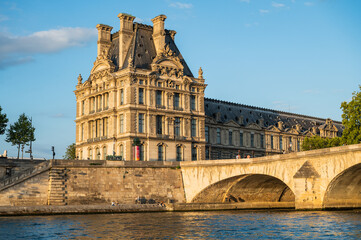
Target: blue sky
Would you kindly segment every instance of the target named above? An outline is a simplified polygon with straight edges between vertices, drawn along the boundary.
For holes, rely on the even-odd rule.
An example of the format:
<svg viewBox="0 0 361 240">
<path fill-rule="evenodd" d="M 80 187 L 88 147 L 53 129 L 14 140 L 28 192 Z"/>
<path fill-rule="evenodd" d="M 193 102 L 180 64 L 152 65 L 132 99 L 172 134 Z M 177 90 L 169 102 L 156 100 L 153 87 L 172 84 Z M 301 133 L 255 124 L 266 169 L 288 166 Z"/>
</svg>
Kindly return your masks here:
<svg viewBox="0 0 361 240">
<path fill-rule="evenodd" d="M 122 12 L 136 16 L 136 22 L 152 25 L 150 19 L 160 14 L 167 15 L 166 28 L 178 31 L 174 39 L 192 71 L 196 76 L 201 65 L 208 85 L 206 92 L 207 97 L 262 107 L 337 120 L 341 120 L 340 103 L 351 99 L 352 92 L 358 90 L 361 78 L 361 0 L 273 0 L 181 1 L 166 0 L 142 1 L 123 1 L 119 0 L 87 1 L 45 1 L 35 0 L 11 1 L 1 0 L 0 5 L 0 105 L 8 116 L 10 123 L 14 123 L 22 112 L 33 119 L 37 139 L 34 145 L 34 157 L 51 158 L 51 146 L 55 146 L 57 157 L 63 156 L 66 147 L 75 141 L 75 97 L 73 92 L 80 72 L 86 80 L 89 74 L 96 56 L 97 33 L 95 27 L 99 23 L 113 26 L 113 32 L 120 30 L 117 15 Z M 4 134 L 0 138 L 0 151 L 7 149 L 10 156 L 16 156 L 17 149 L 4 141 Z"/>
</svg>

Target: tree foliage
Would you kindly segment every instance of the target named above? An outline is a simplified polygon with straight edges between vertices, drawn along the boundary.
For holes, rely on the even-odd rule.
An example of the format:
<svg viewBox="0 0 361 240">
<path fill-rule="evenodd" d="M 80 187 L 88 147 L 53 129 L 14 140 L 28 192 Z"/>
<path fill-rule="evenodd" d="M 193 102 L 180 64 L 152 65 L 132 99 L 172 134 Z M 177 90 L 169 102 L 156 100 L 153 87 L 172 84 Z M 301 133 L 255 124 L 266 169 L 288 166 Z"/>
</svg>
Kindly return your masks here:
<svg viewBox="0 0 361 240">
<path fill-rule="evenodd" d="M 66 150 L 65 155 L 64 154 L 63 159 L 75 159 L 76 157 L 76 152 L 75 143 L 74 143 L 70 145 L 69 145 Z"/>
<path fill-rule="evenodd" d="M 18 149 L 18 157 L 19 159 L 20 147 L 23 145 L 28 145 L 30 141 L 34 141 L 36 140 L 34 135 L 35 131 L 35 128 L 33 127 L 31 122 L 27 116 L 23 113 L 19 117 L 18 121 L 13 124 L 10 124 L 10 126 L 8 130 L 7 129 L 6 142 L 7 142 L 11 143 L 13 145 L 17 145 Z"/>
<path fill-rule="evenodd" d="M 2 109 L 0 105 L 0 135 L 4 134 L 5 132 L 6 127 L 8 122 L 8 119 L 5 113 L 3 114 L 1 113 Z"/>
<path fill-rule="evenodd" d="M 317 149 L 332 147 L 340 146 L 344 144 L 344 143 L 343 139 L 339 137 L 331 138 L 323 138 L 317 135 L 316 136 L 310 137 L 306 137 L 303 142 L 302 145 L 302 150 L 305 151 Z"/>
<path fill-rule="evenodd" d="M 352 100 L 349 102 L 342 102 L 341 104 L 341 108 L 343 112 L 342 117 L 342 123 L 345 128 L 343 131 L 342 140 L 347 144 L 354 144 L 361 143 L 361 92 L 357 92 L 355 91 L 352 95 Z M 359 86 L 359 87 L 361 91 L 361 86 Z"/>
</svg>

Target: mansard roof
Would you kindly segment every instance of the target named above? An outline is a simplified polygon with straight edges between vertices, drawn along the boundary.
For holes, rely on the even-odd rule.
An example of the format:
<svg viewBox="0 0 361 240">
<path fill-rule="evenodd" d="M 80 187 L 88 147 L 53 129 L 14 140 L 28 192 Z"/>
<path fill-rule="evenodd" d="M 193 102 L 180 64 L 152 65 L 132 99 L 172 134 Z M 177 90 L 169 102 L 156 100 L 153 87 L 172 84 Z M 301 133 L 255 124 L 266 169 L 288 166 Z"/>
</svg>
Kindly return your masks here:
<svg viewBox="0 0 361 240">
<path fill-rule="evenodd" d="M 205 115 L 221 123 L 225 123 L 231 120 L 235 121 L 241 126 L 246 126 L 254 122 L 264 128 L 269 128 L 270 126 L 274 126 L 278 128 L 278 123 L 282 121 L 283 130 L 290 130 L 291 127 L 296 129 L 296 125 L 300 125 L 300 132 L 305 133 L 313 127 L 322 128 L 326 121 L 326 119 L 319 118 L 303 115 L 275 110 L 251 106 L 229 102 L 207 98 L 204 99 Z M 341 122 L 337 121 L 333 121 L 333 124 L 337 129 L 340 136 L 344 128 Z"/>
<path fill-rule="evenodd" d="M 153 26 L 137 23 L 133 23 L 133 32 L 134 32 L 132 41 L 127 53 L 123 66 L 119 66 L 119 32 L 113 33 L 111 36 L 111 46 L 109 52 L 109 57 L 115 66 L 115 71 L 123 69 L 128 67 L 130 57 L 132 59 L 134 67 L 143 69 L 147 69 L 151 70 L 151 65 L 153 61 L 157 55 L 156 50 L 153 39 Z M 179 59 L 184 68 L 184 75 L 191 77 L 193 77 L 193 75 L 182 55 L 176 45 L 172 36 L 174 36 L 175 32 L 170 30 L 165 30 L 165 43 L 170 49 Z"/>
</svg>

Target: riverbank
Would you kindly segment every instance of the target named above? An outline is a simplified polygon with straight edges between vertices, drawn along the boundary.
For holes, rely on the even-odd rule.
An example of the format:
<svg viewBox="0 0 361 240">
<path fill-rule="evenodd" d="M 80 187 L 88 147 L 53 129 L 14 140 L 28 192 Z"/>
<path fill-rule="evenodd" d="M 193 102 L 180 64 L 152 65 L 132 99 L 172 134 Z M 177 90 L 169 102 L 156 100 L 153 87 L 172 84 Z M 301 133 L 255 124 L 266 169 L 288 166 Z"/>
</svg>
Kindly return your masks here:
<svg viewBox="0 0 361 240">
<path fill-rule="evenodd" d="M 160 206 L 157 204 L 121 204 L 116 206 L 106 205 L 77 205 L 55 206 L 0 206 L 0 216 L 14 216 L 37 215 L 48 215 L 71 214 L 89 214 L 112 213 L 125 213 L 148 212 L 162 212 L 185 211 L 205 211 L 228 210 L 234 210 L 271 209 L 287 209 L 291 210 L 294 209 L 294 203 L 285 203 L 281 202 L 275 203 L 221 203 L 217 204 L 209 203 L 184 203 L 168 204 L 164 207 Z"/>
</svg>

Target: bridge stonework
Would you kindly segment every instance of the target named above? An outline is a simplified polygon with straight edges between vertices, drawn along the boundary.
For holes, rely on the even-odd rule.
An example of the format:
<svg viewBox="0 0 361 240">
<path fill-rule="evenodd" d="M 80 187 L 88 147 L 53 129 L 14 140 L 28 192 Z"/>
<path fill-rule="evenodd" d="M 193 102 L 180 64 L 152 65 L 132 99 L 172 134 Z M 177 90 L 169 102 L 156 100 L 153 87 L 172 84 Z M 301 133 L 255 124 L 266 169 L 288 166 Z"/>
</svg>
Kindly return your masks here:
<svg viewBox="0 0 361 240">
<path fill-rule="evenodd" d="M 250 159 L 241 159 L 187 162 L 182 162 L 181 166 L 186 202 L 225 202 L 229 201 L 240 202 L 294 202 L 296 209 L 320 209 L 361 207 L 361 144 L 303 152 L 279 155 Z"/>
</svg>

